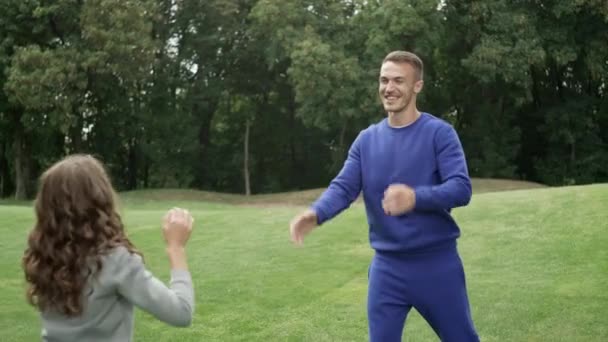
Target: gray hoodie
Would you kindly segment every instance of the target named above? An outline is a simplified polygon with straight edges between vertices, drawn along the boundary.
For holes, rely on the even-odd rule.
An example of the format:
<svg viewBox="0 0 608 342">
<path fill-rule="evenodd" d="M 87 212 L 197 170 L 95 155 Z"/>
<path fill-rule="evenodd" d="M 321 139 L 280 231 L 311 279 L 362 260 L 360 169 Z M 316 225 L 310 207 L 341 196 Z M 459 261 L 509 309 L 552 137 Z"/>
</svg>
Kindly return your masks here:
<svg viewBox="0 0 608 342">
<path fill-rule="evenodd" d="M 191 324 L 194 310 L 194 292 L 190 273 L 185 270 L 172 270 L 169 288 L 148 271 L 138 255 L 130 254 L 126 248 L 118 247 L 102 258 L 103 267 L 97 276 L 91 278 L 85 292 L 84 310 L 82 315 L 77 317 L 69 317 L 53 312 L 45 312 L 41 314 L 42 322 L 42 341 L 49 342 L 59 341 L 63 342 L 78 341 L 94 342 L 99 341 L 132 341 L 134 321 L 134 306 L 138 307 L 162 321 L 175 326 L 187 326 Z"/>
</svg>

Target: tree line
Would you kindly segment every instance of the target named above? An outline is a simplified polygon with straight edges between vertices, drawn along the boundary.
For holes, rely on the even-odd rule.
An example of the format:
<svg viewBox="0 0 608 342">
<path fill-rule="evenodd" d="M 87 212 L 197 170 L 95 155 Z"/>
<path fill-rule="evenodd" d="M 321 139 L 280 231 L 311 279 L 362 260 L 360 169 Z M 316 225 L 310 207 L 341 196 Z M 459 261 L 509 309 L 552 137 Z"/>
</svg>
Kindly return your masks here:
<svg viewBox="0 0 608 342">
<path fill-rule="evenodd" d="M 579 184 L 608 181 L 608 7 L 604 0 L 519 1 L 515 0 L 152 0 L 3 0 L 0 4 L 0 197 L 28 198 L 34 193 L 39 172 L 56 160 L 69 153 L 92 153 L 105 162 L 118 189 L 182 187 L 251 194 L 293 190 L 324 186 L 342 166 L 348 147 L 360 130 L 384 117 L 377 93 L 379 68 L 382 58 L 393 49 L 415 51 L 425 62 L 425 85 L 418 108 L 450 121 L 460 134 L 472 176 L 530 180 L 552 185 Z"/>
</svg>

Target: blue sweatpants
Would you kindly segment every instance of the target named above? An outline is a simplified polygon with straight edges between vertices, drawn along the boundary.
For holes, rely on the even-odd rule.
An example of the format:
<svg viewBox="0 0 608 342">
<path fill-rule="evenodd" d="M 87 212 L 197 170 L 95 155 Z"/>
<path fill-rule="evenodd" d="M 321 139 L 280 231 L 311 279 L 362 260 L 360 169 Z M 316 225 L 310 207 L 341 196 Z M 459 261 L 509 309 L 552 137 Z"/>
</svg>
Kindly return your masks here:
<svg viewBox="0 0 608 342">
<path fill-rule="evenodd" d="M 388 342 L 401 341 L 406 318 L 412 306 L 422 315 L 443 342 L 460 342 L 479 341 L 471 316 L 466 288 L 464 269 L 456 247 L 419 254 L 404 254 L 375 252 L 369 271 L 368 310 L 369 334 L 371 342 Z"/>
</svg>

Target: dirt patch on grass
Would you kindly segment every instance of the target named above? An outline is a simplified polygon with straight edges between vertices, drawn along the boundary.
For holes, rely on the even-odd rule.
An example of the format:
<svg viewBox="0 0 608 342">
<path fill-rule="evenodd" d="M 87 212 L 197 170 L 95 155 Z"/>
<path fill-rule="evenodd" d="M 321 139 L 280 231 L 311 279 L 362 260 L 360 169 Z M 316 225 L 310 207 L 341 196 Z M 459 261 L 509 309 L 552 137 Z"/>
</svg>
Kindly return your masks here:
<svg viewBox="0 0 608 342">
<path fill-rule="evenodd" d="M 325 189 L 315 189 L 282 193 L 266 194 L 259 194 L 248 196 L 237 194 L 222 193 L 203 191 L 179 189 L 155 189 L 153 190 L 140 190 L 121 193 L 121 197 L 128 200 L 161 201 L 197 201 L 229 204 L 238 205 L 257 205 L 262 206 L 269 205 L 299 206 L 308 204 L 315 200 Z"/>
<path fill-rule="evenodd" d="M 237 194 L 231 194 L 192 190 L 176 189 L 141 190 L 121 193 L 121 196 L 127 199 L 137 200 L 180 201 L 197 201 L 254 206 L 303 206 L 308 205 L 320 196 L 325 189 L 320 188 L 301 191 L 297 191 L 271 194 L 260 194 L 248 196 Z M 473 178 L 472 183 L 474 193 L 481 193 L 503 191 L 526 189 L 541 188 L 546 186 L 537 183 L 513 180 L 495 179 L 481 179 Z"/>
<path fill-rule="evenodd" d="M 495 179 L 473 178 L 472 181 L 473 193 L 479 193 L 494 192 L 516 190 L 544 188 L 548 186 L 538 183 L 524 181 L 503 179 Z"/>
</svg>

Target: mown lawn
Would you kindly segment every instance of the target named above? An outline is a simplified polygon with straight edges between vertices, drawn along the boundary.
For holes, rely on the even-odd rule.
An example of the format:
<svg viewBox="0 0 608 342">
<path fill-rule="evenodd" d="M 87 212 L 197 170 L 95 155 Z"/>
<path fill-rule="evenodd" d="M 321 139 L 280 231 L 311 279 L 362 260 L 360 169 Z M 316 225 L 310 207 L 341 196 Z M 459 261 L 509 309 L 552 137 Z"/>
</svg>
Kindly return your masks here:
<svg viewBox="0 0 608 342">
<path fill-rule="evenodd" d="M 197 222 L 188 250 L 190 267 L 195 279 L 197 308 L 194 324 L 186 329 L 172 328 L 139 311 L 136 318 L 135 341 L 367 341 L 367 324 L 365 310 L 368 265 L 373 252 L 369 247 L 363 205 L 357 204 L 312 234 L 301 248 L 292 247 L 288 237 L 288 222 L 302 207 L 270 205 L 243 206 L 195 201 L 164 201 L 146 199 L 145 192 L 123 196 L 123 212 L 129 234 L 139 249 L 143 251 L 149 268 L 163 280 L 168 280 L 168 266 L 159 229 L 160 216 L 171 206 L 182 206 L 192 210 Z M 608 184 L 576 187 L 548 188 L 476 194 L 468 207 L 459 209 L 454 213 L 463 231 L 459 247 L 465 266 L 474 320 L 482 341 L 608 341 Z M 30 206 L 2 202 L 0 209 L 0 341 L 39 341 L 40 324 L 36 312 L 26 304 L 20 262 L 27 234 L 33 222 L 33 212 Z M 430 328 L 413 309 L 406 323 L 404 341 L 438 341 Z"/>
</svg>

